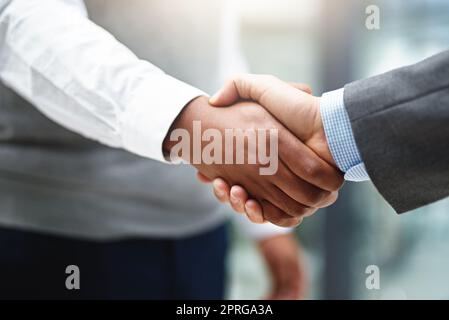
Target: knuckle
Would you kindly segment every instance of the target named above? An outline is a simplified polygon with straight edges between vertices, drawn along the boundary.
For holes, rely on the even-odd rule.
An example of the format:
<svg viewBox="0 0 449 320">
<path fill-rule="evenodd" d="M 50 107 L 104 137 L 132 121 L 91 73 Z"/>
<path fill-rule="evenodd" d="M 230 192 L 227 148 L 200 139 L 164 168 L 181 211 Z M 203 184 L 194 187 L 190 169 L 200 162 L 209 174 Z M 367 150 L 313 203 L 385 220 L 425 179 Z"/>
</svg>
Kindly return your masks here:
<svg viewBox="0 0 449 320">
<path fill-rule="evenodd" d="M 309 178 L 314 179 L 320 179 L 323 175 L 324 171 L 321 165 L 316 161 L 309 161 L 308 163 L 303 166 L 305 173 Z"/>
</svg>

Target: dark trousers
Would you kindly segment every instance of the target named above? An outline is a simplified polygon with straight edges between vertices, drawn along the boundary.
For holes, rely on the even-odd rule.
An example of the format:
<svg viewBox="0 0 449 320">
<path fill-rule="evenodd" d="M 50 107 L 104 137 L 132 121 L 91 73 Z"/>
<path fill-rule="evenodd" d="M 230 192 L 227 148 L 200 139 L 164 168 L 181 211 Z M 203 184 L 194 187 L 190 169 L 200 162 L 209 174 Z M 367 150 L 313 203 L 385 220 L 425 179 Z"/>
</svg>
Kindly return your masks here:
<svg viewBox="0 0 449 320">
<path fill-rule="evenodd" d="M 224 294 L 225 270 L 225 257 L 227 249 L 227 226 L 221 226 L 213 230 L 190 237 L 175 240 L 167 239 L 134 239 L 106 242 L 97 242 L 72 239 L 29 232 L 5 229 L 0 229 L 0 299 L 222 299 Z M 73 271 L 65 272 L 68 265 L 76 265 L 80 272 L 80 290 L 66 289 L 66 278 L 74 275 Z"/>
</svg>

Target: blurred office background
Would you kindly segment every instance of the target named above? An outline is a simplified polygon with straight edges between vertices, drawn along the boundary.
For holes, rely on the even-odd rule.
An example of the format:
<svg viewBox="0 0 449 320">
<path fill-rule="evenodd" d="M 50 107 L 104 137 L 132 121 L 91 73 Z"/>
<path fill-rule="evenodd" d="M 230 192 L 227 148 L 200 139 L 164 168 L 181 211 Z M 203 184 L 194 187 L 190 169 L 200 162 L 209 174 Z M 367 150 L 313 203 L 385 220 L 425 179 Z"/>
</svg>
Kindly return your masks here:
<svg viewBox="0 0 449 320">
<path fill-rule="evenodd" d="M 374 1 L 348 0 L 342 1 L 320 0 L 246 0 L 237 2 L 241 15 L 241 43 L 252 72 L 274 74 L 283 79 L 311 84 L 316 94 L 342 87 L 345 83 L 415 62 L 449 47 L 449 0 L 382 0 Z M 449 298 L 449 201 L 445 200 L 398 217 L 376 192 L 372 184 L 367 182 L 358 184 L 345 184 L 336 205 L 317 214 L 303 223 L 296 232 L 305 249 L 311 282 L 309 298 L 346 299 L 412 299 Z M 258 298 L 266 292 L 268 285 L 263 276 L 267 273 L 255 248 L 245 237 L 236 232 L 236 236 L 229 266 L 231 275 L 228 297 L 233 298 Z M 365 285 L 366 276 L 365 270 L 368 265 L 377 265 L 380 270 L 380 290 L 368 290 Z M 380 10 L 380 30 L 370 30 L 365 27 L 366 16 L 365 10 L 368 5 L 377 5 Z"/>
</svg>

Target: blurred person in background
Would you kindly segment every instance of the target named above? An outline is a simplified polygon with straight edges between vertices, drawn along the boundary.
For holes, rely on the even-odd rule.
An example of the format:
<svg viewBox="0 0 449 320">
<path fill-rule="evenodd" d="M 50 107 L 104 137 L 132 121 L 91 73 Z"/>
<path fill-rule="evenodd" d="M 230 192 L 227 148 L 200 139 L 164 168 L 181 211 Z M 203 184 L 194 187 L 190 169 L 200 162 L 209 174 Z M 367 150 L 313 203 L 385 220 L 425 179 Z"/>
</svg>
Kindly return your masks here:
<svg viewBox="0 0 449 320">
<path fill-rule="evenodd" d="M 191 1 L 47 0 L 0 0 L 0 76 L 3 83 L 0 89 L 0 298 L 98 298 L 219 299 L 224 297 L 225 259 L 228 248 L 227 211 L 210 195 L 206 187 L 197 183 L 194 169 L 188 166 L 172 166 L 89 140 L 86 136 L 111 145 L 126 123 L 115 123 L 113 111 L 116 104 L 126 104 L 131 108 L 139 102 L 165 101 L 160 108 L 133 114 L 135 127 L 145 125 L 137 122 L 146 115 L 148 135 L 155 137 L 146 142 L 151 153 L 157 154 L 158 140 L 167 132 L 161 122 L 177 115 L 170 114 L 170 104 L 179 104 L 178 109 L 203 92 L 165 75 L 156 66 L 174 77 L 208 92 L 216 90 L 228 74 L 244 71 L 245 67 L 238 50 L 237 21 L 227 1 L 195 0 Z M 237 217 L 246 232 L 256 240 L 272 274 L 272 292 L 268 297 L 275 299 L 303 297 L 305 293 L 306 278 L 297 243 L 289 231 L 269 224 L 253 225 Z M 65 286 L 67 265 L 78 265 L 81 276 L 80 289 L 70 291 Z M 147 86 L 130 97 L 129 93 L 143 78 Z M 147 77 L 150 70 L 155 76 L 150 82 Z M 129 72 L 137 77 L 128 82 Z"/>
</svg>

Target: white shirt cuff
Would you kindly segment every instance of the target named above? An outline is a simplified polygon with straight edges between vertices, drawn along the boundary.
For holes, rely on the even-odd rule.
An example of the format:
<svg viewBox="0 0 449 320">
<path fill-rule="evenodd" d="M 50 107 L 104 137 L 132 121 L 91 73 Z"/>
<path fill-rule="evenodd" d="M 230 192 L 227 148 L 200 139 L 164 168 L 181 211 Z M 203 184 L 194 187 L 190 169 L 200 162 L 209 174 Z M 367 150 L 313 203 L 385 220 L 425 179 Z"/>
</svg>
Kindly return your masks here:
<svg viewBox="0 0 449 320">
<path fill-rule="evenodd" d="M 141 156 L 150 158 L 164 162 L 167 162 L 163 154 L 162 145 L 170 127 L 175 119 L 186 105 L 195 98 L 206 94 L 202 91 L 174 78 L 167 75 L 164 77 L 154 77 L 154 81 L 157 85 L 148 80 L 141 85 L 136 91 L 132 100 L 120 118 L 122 137 L 122 141 L 124 149 Z"/>
</svg>

